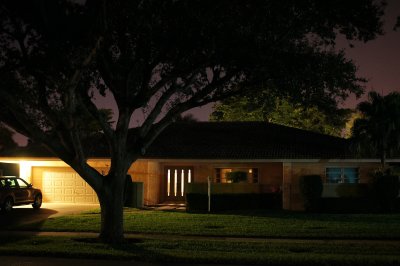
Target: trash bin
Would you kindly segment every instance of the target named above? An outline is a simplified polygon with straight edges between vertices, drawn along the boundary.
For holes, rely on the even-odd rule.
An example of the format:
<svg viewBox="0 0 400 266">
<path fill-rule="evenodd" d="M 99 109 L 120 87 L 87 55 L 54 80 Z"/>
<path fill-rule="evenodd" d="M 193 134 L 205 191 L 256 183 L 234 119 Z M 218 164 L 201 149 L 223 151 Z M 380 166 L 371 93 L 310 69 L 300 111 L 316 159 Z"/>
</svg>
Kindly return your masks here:
<svg viewBox="0 0 400 266">
<path fill-rule="evenodd" d="M 124 206 L 127 207 L 139 208 L 143 208 L 144 202 L 144 198 L 143 200 L 144 194 L 144 189 L 143 182 L 132 182 L 131 179 L 130 175 L 128 175 L 126 180 L 125 187 L 125 202 Z"/>
</svg>

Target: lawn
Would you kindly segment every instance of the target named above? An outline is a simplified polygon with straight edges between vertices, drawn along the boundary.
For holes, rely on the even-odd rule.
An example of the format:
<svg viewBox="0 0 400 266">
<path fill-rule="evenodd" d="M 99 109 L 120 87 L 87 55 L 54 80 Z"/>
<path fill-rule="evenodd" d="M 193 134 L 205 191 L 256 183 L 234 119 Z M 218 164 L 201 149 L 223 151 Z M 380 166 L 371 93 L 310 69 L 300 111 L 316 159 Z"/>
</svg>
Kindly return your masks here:
<svg viewBox="0 0 400 266">
<path fill-rule="evenodd" d="M 95 238 L 65 237 L 27 237 L 0 239 L 0 254 L 17 255 L 72 257 L 130 260 L 137 260 L 155 262 L 164 262 L 229 264 L 296 265 L 391 265 L 400 265 L 400 252 L 398 243 L 393 241 L 374 243 L 369 241 L 362 243 L 343 241 L 326 241 L 322 242 L 300 240 L 290 241 L 266 241 L 258 242 L 236 241 L 182 240 L 152 239 L 145 240 L 141 239 L 128 239 L 126 243 L 117 247 L 113 247 L 97 242 Z"/>
<path fill-rule="evenodd" d="M 287 238 L 298 238 L 345 239 L 400 239 L 400 214 L 312 214 L 288 212 L 247 211 L 213 214 L 200 214 L 181 212 L 155 211 L 145 211 L 133 209 L 125 209 L 125 232 L 138 233 L 182 235 L 217 236 L 252 237 Z M 99 211 L 95 210 L 78 215 L 74 215 L 47 219 L 44 223 L 25 225 L 18 228 L 26 230 L 59 231 L 99 231 L 100 218 Z"/>
<path fill-rule="evenodd" d="M 141 233 L 151 237 L 137 237 L 130 235 L 125 244 L 118 246 L 109 246 L 98 242 L 97 238 L 32 236 L 0 239 L 0 254 L 76 257 L 122 259 L 163 262 L 283 265 L 400 265 L 400 214 L 310 214 L 289 212 L 247 211 L 229 212 L 214 214 L 201 214 L 177 212 L 125 209 L 125 231 L 133 233 Z M 46 231 L 98 231 L 100 219 L 98 209 L 77 215 L 52 218 L 42 223 L 26 225 L 15 229 Z M 193 236 L 221 236 L 221 238 L 198 238 Z M 241 237 L 228 239 L 223 237 Z"/>
</svg>

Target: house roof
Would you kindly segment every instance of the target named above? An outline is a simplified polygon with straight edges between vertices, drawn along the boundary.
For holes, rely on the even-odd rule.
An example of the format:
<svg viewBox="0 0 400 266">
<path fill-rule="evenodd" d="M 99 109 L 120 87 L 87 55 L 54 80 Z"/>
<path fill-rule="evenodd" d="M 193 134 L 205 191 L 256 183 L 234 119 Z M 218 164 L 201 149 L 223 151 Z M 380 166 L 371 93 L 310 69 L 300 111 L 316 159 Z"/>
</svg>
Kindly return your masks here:
<svg viewBox="0 0 400 266">
<path fill-rule="evenodd" d="M 154 159 L 339 159 L 354 158 L 349 149 L 349 141 L 344 139 L 289 127 L 263 122 L 177 122 L 166 128 L 147 150 L 143 158 Z M 25 157 L 55 157 L 45 149 L 32 144 L 30 147 L 23 147 L 10 152 L 0 154 L 0 156 Z M 107 157 L 104 152 L 97 151 L 93 157 Z"/>
<path fill-rule="evenodd" d="M 354 157 L 349 151 L 349 141 L 345 139 L 340 138 L 270 123 L 260 122 L 200 122 L 196 123 L 175 123 L 168 127 L 155 141 L 148 149 L 145 158 L 206 159 L 342 159 Z"/>
</svg>

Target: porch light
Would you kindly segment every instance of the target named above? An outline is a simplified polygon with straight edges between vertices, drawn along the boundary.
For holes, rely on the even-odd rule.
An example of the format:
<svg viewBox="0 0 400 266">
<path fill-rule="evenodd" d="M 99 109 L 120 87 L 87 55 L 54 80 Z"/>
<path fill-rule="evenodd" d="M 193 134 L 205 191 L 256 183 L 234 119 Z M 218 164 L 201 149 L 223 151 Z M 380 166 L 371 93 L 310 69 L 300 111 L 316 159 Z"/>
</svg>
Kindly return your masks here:
<svg viewBox="0 0 400 266">
<path fill-rule="evenodd" d="M 29 162 L 25 161 L 20 161 L 19 164 L 19 177 L 23 179 L 29 183 L 30 183 L 31 173 L 31 164 Z"/>
</svg>

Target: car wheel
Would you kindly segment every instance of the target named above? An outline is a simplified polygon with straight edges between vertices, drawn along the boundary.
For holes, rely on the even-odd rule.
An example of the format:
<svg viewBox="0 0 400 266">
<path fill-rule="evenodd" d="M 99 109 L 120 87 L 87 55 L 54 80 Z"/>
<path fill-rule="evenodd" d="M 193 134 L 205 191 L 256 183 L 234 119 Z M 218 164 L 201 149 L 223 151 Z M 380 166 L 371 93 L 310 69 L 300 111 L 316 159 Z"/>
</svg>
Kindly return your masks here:
<svg viewBox="0 0 400 266">
<path fill-rule="evenodd" d="M 2 211 L 6 212 L 10 212 L 12 210 L 13 206 L 14 203 L 12 198 L 11 197 L 7 197 L 9 198 L 6 198 L 2 206 Z"/>
<path fill-rule="evenodd" d="M 32 206 L 34 209 L 39 209 L 41 207 L 42 203 L 42 196 L 43 195 L 39 194 L 35 196 L 34 203 L 33 202 Z"/>
</svg>

